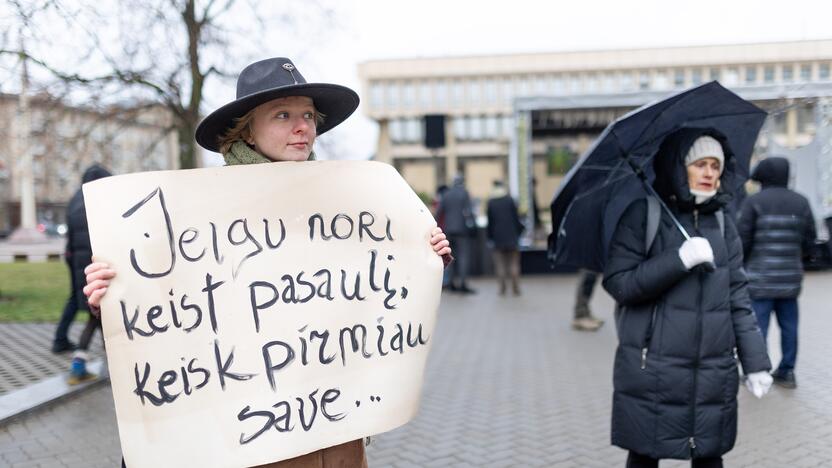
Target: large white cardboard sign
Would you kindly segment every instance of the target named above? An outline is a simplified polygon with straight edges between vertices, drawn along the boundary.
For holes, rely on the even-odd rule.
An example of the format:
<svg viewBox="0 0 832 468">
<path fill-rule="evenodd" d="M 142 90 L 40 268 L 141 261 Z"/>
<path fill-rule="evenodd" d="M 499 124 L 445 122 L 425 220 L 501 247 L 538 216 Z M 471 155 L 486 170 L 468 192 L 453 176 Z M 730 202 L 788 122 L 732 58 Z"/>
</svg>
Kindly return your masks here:
<svg viewBox="0 0 832 468">
<path fill-rule="evenodd" d="M 83 186 L 94 256 L 118 272 L 102 303 L 103 328 L 122 449 L 128 467 L 247 467 L 285 459 L 394 428 L 407 422 L 416 412 L 439 302 L 442 262 L 428 244 L 434 221 L 427 209 L 393 168 L 376 162 L 291 162 L 136 174 L 104 178 Z"/>
</svg>

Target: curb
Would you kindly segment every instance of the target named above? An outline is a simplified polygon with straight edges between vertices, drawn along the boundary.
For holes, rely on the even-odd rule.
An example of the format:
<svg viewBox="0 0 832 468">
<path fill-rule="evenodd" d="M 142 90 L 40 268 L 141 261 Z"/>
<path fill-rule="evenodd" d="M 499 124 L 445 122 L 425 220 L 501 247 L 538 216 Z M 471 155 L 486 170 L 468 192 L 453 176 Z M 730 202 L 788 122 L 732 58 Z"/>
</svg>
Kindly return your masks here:
<svg viewBox="0 0 832 468">
<path fill-rule="evenodd" d="M 90 372 L 99 376 L 95 379 L 76 385 L 69 385 L 66 381 L 67 376 L 65 372 L 4 395 L 0 396 L 0 427 L 4 426 L 18 418 L 46 407 L 72 396 L 78 395 L 87 390 L 95 387 L 110 380 L 102 359 L 96 359 L 88 363 L 87 367 Z"/>
</svg>

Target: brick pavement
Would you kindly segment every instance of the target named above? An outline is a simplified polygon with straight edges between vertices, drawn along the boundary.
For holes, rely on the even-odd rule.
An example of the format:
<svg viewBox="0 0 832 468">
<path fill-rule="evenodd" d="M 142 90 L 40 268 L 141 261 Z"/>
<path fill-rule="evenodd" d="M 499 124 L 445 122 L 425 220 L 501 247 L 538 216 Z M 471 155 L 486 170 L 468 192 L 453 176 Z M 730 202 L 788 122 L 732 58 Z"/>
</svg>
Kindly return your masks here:
<svg viewBox="0 0 832 468">
<path fill-rule="evenodd" d="M 56 327 L 55 323 L 0 323 L 0 395 L 16 390 L 49 377 L 68 372 L 71 361 L 72 353 L 52 354 L 51 349 Z M 102 358 L 104 354 L 100 329 L 94 336 L 90 348 L 91 359 Z M 75 322 L 70 329 L 70 339 L 77 344 L 85 322 Z M 87 313 L 79 311 L 85 321 Z"/>
<path fill-rule="evenodd" d="M 608 322 L 598 333 L 587 334 L 571 331 L 569 324 L 576 276 L 547 276 L 526 278 L 522 298 L 497 298 L 493 280 L 478 280 L 479 294 L 472 296 L 444 296 L 419 415 L 406 426 L 374 438 L 368 452 L 371 467 L 503 467 L 512 466 L 593 467 L 623 466 L 625 451 L 608 445 L 611 386 L 611 363 L 615 342 L 614 331 Z M 832 273 L 809 273 L 801 303 L 801 346 L 798 367 L 799 388 L 789 392 L 775 387 L 762 401 L 740 390 L 740 427 L 737 447 L 726 456 L 726 466 L 759 468 L 832 466 L 832 368 L 830 364 L 832 319 L 828 304 Z M 119 450 L 109 387 L 101 386 L 81 396 L 29 416 L 0 429 L 0 467 L 116 466 Z M 591 303 L 598 316 L 611 321 L 612 301 L 601 291 Z M 770 337 L 773 362 L 777 363 L 776 336 Z M 662 462 L 662 468 L 690 466 L 682 462 Z"/>
</svg>

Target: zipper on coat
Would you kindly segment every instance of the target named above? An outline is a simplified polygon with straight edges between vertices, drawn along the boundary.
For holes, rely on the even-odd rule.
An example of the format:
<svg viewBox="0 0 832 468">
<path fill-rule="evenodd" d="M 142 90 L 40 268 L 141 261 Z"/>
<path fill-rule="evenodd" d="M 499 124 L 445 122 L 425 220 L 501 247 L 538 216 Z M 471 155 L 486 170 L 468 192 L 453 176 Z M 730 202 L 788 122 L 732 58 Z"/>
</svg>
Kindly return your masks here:
<svg viewBox="0 0 832 468">
<path fill-rule="evenodd" d="M 653 332 L 655 325 L 656 315 L 658 306 L 654 305 L 652 309 L 650 321 L 647 329 L 644 343 L 643 347 L 641 351 L 641 368 L 642 370 L 646 369 L 646 362 L 647 358 L 648 350 L 652 337 Z"/>
<path fill-rule="evenodd" d="M 696 394 L 698 381 L 699 359 L 701 348 L 702 322 L 702 298 L 703 282 L 701 273 L 697 273 L 697 278 L 699 285 L 699 289 L 697 297 L 697 319 L 695 336 L 696 344 L 696 352 L 694 360 L 693 374 L 693 383 L 691 391 L 690 413 L 691 419 L 691 437 L 689 438 L 692 459 L 694 456 L 694 450 L 696 447 L 694 438 L 696 423 Z"/>
</svg>

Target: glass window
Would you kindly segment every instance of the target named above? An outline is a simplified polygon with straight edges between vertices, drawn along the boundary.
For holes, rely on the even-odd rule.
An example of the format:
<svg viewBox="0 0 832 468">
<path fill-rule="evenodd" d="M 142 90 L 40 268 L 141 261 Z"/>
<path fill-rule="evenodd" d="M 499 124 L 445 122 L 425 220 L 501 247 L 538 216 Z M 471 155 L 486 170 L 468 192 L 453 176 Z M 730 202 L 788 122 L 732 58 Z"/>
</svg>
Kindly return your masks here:
<svg viewBox="0 0 832 468">
<path fill-rule="evenodd" d="M 546 91 L 546 77 L 543 75 L 539 75 L 534 78 L 533 83 L 533 94 L 538 96 L 547 94 Z"/>
<path fill-rule="evenodd" d="M 711 69 L 710 67 L 709 74 L 710 80 L 720 80 L 721 76 L 720 69 L 716 67 L 712 67 Z"/>
<path fill-rule="evenodd" d="M 484 134 L 483 130 L 483 118 L 478 116 L 470 117 L 469 135 L 472 140 L 479 140 L 483 139 Z"/>
<path fill-rule="evenodd" d="M 794 73 L 793 66 L 790 64 L 786 65 L 784 65 L 782 69 L 782 81 L 785 82 L 789 82 L 793 81 L 794 77 Z"/>
<path fill-rule="evenodd" d="M 669 89 L 670 85 L 668 77 L 666 71 L 659 71 L 654 74 L 653 84 L 654 82 L 653 88 L 659 90 L 664 90 Z"/>
<path fill-rule="evenodd" d="M 523 77 L 516 83 L 517 87 L 517 96 L 523 97 L 525 96 L 529 96 L 531 91 L 530 92 L 531 85 L 529 79 L 525 77 Z"/>
<path fill-rule="evenodd" d="M 619 89 L 626 92 L 634 90 L 634 85 L 633 74 L 630 72 L 624 72 L 619 75 L 618 79 L 619 83 Z"/>
<path fill-rule="evenodd" d="M 565 87 L 564 78 L 562 75 L 558 75 L 553 79 L 553 83 L 552 92 L 556 95 L 563 95 L 565 92 Z"/>
<path fill-rule="evenodd" d="M 674 72 L 674 88 L 683 88 L 685 85 L 685 73 L 684 69 L 676 69 Z"/>
<path fill-rule="evenodd" d="M 466 140 L 467 138 L 466 124 L 464 116 L 458 116 L 453 118 L 453 124 L 454 134 L 457 139 L 462 140 Z"/>
<path fill-rule="evenodd" d="M 692 85 L 696 86 L 702 84 L 703 80 L 702 71 L 700 68 L 696 68 L 692 70 L 691 77 Z"/>
<path fill-rule="evenodd" d="M 820 63 L 818 69 L 818 76 L 820 80 L 829 80 L 830 78 L 830 64 L 828 63 Z"/>
<path fill-rule="evenodd" d="M 771 65 L 769 65 L 764 67 L 763 72 L 763 77 L 764 83 L 773 83 L 775 79 L 775 67 Z"/>
<path fill-rule="evenodd" d="M 811 65 L 809 64 L 802 64 L 800 67 L 800 80 L 804 82 L 807 82 L 811 80 Z"/>
<path fill-rule="evenodd" d="M 597 93 L 600 87 L 599 84 L 599 78 L 597 74 L 591 73 L 586 76 L 585 81 L 586 88 L 586 92 L 591 93 Z"/>
<path fill-rule="evenodd" d="M 514 121 L 513 116 L 509 115 L 502 116 L 501 135 L 505 138 L 510 138 L 514 130 Z"/>
<path fill-rule="evenodd" d="M 402 141 L 403 137 L 403 122 L 399 119 L 394 119 L 390 121 L 390 137 L 393 142 L 398 142 Z"/>
<path fill-rule="evenodd" d="M 373 82 L 370 86 L 370 105 L 372 109 L 382 109 L 384 104 L 383 97 L 384 90 L 383 85 L 377 82 Z"/>
<path fill-rule="evenodd" d="M 490 104 L 497 102 L 497 85 L 495 79 L 488 79 L 485 84 L 485 101 Z"/>
<path fill-rule="evenodd" d="M 512 102 L 514 95 L 514 89 L 513 84 L 511 78 L 504 78 L 502 81 L 502 96 L 505 102 Z"/>
<path fill-rule="evenodd" d="M 579 94 L 581 89 L 581 81 L 579 76 L 575 74 L 569 75 L 568 82 L 568 88 L 570 94 Z"/>
<path fill-rule="evenodd" d="M 753 66 L 750 66 L 745 68 L 745 80 L 746 84 L 756 84 L 757 80 L 757 68 Z"/>
<path fill-rule="evenodd" d="M 409 82 L 405 82 L 402 88 L 402 106 L 407 109 L 408 108 L 412 108 L 416 101 L 415 94 L 415 88 L 413 84 Z"/>
<path fill-rule="evenodd" d="M 642 71 L 640 72 L 639 73 L 639 89 L 642 90 L 646 90 L 650 88 L 650 77 L 648 72 L 646 71 Z"/>
<path fill-rule="evenodd" d="M 733 67 L 727 69 L 722 79 L 725 85 L 730 86 L 734 86 L 739 84 L 739 73 L 737 68 Z"/>
<path fill-rule="evenodd" d="M 482 87 L 481 83 L 479 79 L 473 79 L 468 81 L 468 103 L 471 105 L 482 105 Z"/>
<path fill-rule="evenodd" d="M 440 108 L 444 107 L 448 105 L 448 85 L 446 80 L 440 80 L 434 83 L 434 101 L 436 106 Z"/>
<path fill-rule="evenodd" d="M 497 139 L 498 135 L 498 120 L 496 116 L 493 115 L 485 117 L 485 130 L 484 134 L 485 138 L 490 140 Z"/>
<path fill-rule="evenodd" d="M 452 106 L 459 106 L 463 104 L 464 95 L 464 91 L 463 84 L 461 80 L 454 80 L 452 83 L 451 94 Z"/>
<path fill-rule="evenodd" d="M 389 83 L 386 87 L 386 92 L 385 101 L 387 109 L 396 109 L 399 105 L 398 86 L 394 83 Z"/>
<path fill-rule="evenodd" d="M 406 137 L 407 141 L 412 142 L 420 142 L 422 136 L 421 119 L 412 118 L 406 120 Z"/>
<path fill-rule="evenodd" d="M 602 92 L 606 93 L 610 93 L 615 92 L 615 75 L 612 73 L 607 73 L 603 75 L 602 82 Z"/>
<path fill-rule="evenodd" d="M 428 82 L 423 81 L 418 84 L 418 102 L 419 107 L 424 108 L 429 108 L 431 104 L 430 87 Z"/>
</svg>

